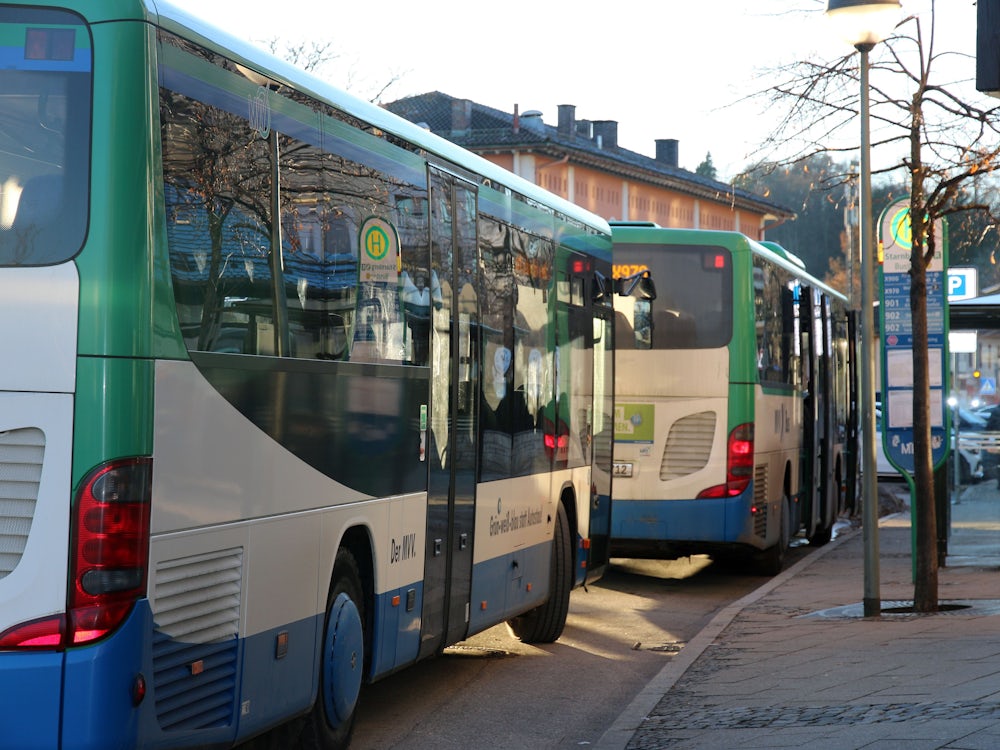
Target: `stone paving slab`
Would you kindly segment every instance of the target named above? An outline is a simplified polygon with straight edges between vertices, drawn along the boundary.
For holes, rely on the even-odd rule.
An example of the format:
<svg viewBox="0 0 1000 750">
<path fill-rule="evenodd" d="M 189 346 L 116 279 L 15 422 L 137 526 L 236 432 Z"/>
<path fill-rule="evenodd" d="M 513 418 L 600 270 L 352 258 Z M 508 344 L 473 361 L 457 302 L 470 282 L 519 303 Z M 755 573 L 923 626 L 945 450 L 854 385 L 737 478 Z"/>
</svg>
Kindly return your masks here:
<svg viewBox="0 0 1000 750">
<path fill-rule="evenodd" d="M 597 745 L 598 750 L 621 750 L 808 747 L 812 750 L 890 750 L 975 750 L 1000 748 L 1000 572 L 990 564 L 946 566 L 939 571 L 939 592 L 954 609 L 928 615 L 897 610 L 912 605 L 912 538 L 907 514 L 883 520 L 879 530 L 882 616 L 865 619 L 860 602 L 865 587 L 862 532 L 853 529 L 718 615 L 635 700 Z M 956 549 L 966 543 L 1000 549 L 1000 499 L 979 505 L 966 499 L 951 512 L 962 523 Z"/>
</svg>

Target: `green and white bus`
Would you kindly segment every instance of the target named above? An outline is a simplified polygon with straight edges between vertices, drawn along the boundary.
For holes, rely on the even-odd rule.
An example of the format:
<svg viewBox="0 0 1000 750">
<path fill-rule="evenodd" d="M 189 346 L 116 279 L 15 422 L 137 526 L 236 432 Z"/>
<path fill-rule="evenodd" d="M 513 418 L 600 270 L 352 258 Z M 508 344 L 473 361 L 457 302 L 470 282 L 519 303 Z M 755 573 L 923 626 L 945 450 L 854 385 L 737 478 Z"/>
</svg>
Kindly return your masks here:
<svg viewBox="0 0 1000 750">
<path fill-rule="evenodd" d="M 553 642 L 563 631 L 571 589 L 601 576 L 609 550 L 613 384 L 611 235 L 606 222 L 375 106 L 362 102 L 157 0 L 50 0 L 0 5 L 0 583 L 0 745 L 19 749 L 228 747 L 272 730 L 284 734 L 279 746 L 342 747 L 349 739 L 361 687 L 505 620 L 524 641 Z"/>
<path fill-rule="evenodd" d="M 814 544 L 829 541 L 835 520 L 851 501 L 847 492 L 854 430 L 851 418 L 853 383 L 852 331 L 845 297 L 806 273 L 801 261 L 774 244 L 756 242 L 736 232 L 669 229 L 643 224 L 613 223 L 615 275 L 650 274 L 656 285 L 656 300 L 616 299 L 616 391 L 612 555 L 624 557 L 669 557 L 699 553 L 748 557 L 757 571 L 774 574 L 781 569 L 790 538 L 801 531 Z"/>
</svg>

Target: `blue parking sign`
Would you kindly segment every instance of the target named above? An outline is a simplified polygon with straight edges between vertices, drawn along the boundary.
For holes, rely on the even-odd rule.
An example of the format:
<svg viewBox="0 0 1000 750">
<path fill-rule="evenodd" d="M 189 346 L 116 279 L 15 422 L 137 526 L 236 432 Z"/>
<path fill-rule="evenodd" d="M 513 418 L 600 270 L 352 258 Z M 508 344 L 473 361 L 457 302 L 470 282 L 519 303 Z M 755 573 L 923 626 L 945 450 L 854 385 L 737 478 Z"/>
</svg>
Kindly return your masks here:
<svg viewBox="0 0 1000 750">
<path fill-rule="evenodd" d="M 953 267 L 947 269 L 947 296 L 949 302 L 973 298 L 978 295 L 978 273 L 975 267 Z"/>
</svg>

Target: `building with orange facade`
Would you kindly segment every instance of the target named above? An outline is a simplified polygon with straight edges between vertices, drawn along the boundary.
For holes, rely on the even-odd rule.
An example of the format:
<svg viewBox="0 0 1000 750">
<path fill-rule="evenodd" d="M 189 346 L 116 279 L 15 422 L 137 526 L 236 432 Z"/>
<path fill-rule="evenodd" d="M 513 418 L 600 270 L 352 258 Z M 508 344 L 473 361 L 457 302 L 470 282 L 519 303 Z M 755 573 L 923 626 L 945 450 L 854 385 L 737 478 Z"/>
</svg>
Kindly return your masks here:
<svg viewBox="0 0 1000 750">
<path fill-rule="evenodd" d="M 385 104 L 385 108 L 431 131 L 608 220 L 650 221 L 664 227 L 695 228 L 737 231 L 755 239 L 764 239 L 766 230 L 794 217 L 794 211 L 749 192 L 678 167 L 679 144 L 675 139 L 656 140 L 654 158 L 618 146 L 616 121 L 577 119 L 575 105 L 559 105 L 557 125 L 544 124 L 541 112 L 508 113 L 435 91 Z"/>
</svg>

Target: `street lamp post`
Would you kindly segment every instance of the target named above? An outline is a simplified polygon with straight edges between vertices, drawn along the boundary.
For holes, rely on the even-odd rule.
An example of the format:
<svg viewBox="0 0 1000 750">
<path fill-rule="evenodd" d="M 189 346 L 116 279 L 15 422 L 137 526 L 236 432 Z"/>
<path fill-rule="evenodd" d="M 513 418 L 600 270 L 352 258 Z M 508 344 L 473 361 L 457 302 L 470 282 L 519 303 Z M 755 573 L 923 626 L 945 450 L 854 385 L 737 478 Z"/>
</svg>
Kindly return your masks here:
<svg viewBox="0 0 1000 750">
<path fill-rule="evenodd" d="M 826 16 L 840 27 L 841 35 L 860 52 L 860 108 L 861 130 L 859 204 L 861 295 L 861 408 L 863 495 L 864 585 L 863 611 L 866 617 L 879 616 L 881 611 L 879 583 L 878 504 L 876 461 L 874 393 L 875 389 L 874 354 L 873 233 L 871 198 L 871 185 L 869 109 L 869 53 L 895 26 L 901 6 L 899 0 L 828 0 Z"/>
</svg>

